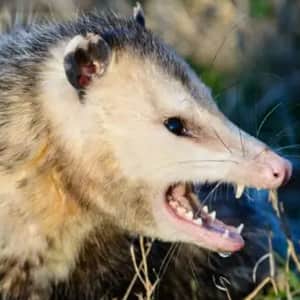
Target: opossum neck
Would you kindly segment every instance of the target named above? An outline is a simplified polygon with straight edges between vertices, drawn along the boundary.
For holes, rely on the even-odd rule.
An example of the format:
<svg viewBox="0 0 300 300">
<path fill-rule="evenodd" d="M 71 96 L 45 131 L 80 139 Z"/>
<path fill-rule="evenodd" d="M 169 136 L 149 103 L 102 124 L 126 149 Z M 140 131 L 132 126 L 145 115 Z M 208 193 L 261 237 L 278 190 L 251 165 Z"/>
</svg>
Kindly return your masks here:
<svg viewBox="0 0 300 300">
<path fill-rule="evenodd" d="M 94 225 L 91 215 L 68 191 L 65 187 L 66 183 L 63 175 L 56 165 L 47 164 L 41 167 L 28 176 L 27 182 L 25 182 L 21 190 L 24 200 L 21 209 L 27 216 L 24 220 L 25 228 L 31 223 L 37 234 L 32 239 L 39 237 L 47 243 L 47 247 L 41 255 L 44 256 L 44 261 L 52 271 L 55 279 L 65 278 L 73 266 L 86 237 L 93 229 Z"/>
<path fill-rule="evenodd" d="M 42 144 L 32 158 L 23 162 L 9 174 L 2 174 L 0 192 L 1 207 L 0 214 L 0 241 L 2 246 L 0 250 L 0 260 L 9 262 L 5 267 L 3 280 L 1 281 L 0 294 L 6 289 L 5 293 L 10 294 L 12 289 L 17 287 L 21 291 L 26 290 L 27 286 L 42 286 L 46 289 L 51 281 L 58 281 L 67 279 L 74 267 L 84 242 L 94 227 L 93 219 L 88 211 L 81 206 L 66 189 L 66 180 L 58 165 L 50 154 L 52 150 L 49 144 Z M 17 282 L 18 277 L 23 279 Z M 28 266 L 25 271 L 24 265 Z"/>
<path fill-rule="evenodd" d="M 90 204 L 89 196 L 95 196 L 92 190 L 87 192 L 80 190 L 77 174 L 70 175 L 65 173 L 62 167 L 57 165 L 53 168 L 50 168 L 47 175 L 42 179 L 41 185 L 45 180 L 45 191 L 48 195 L 45 201 L 52 204 L 52 208 L 46 207 L 47 215 L 52 215 L 51 220 L 55 220 L 54 224 L 49 220 L 48 222 L 41 220 L 42 224 L 48 229 L 47 234 L 53 236 L 54 254 L 68 270 L 68 274 L 55 279 L 62 282 L 66 280 L 71 284 L 76 284 L 70 290 L 69 286 L 67 292 L 77 290 L 86 290 L 86 281 L 93 282 L 97 289 L 102 288 L 104 293 L 108 286 L 118 286 L 118 283 L 125 278 L 134 278 L 134 272 L 130 248 L 134 239 L 128 232 L 116 225 L 114 220 L 100 209 Z M 56 268 L 59 269 L 59 263 Z M 49 182 L 50 186 L 46 187 Z M 124 286 L 128 286 L 127 282 Z"/>
</svg>

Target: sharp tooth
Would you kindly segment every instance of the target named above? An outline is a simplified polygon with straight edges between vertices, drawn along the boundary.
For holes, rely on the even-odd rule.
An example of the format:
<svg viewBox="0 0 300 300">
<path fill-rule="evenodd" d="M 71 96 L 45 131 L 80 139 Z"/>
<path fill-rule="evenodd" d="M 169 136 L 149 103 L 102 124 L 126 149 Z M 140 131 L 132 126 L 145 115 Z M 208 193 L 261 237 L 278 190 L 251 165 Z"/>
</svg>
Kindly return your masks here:
<svg viewBox="0 0 300 300">
<path fill-rule="evenodd" d="M 198 218 L 194 220 L 194 224 L 195 223 L 198 225 L 202 225 L 203 223 L 202 219 L 200 218 Z"/>
<path fill-rule="evenodd" d="M 226 229 L 222 236 L 224 238 L 229 238 L 229 231 L 230 230 Z"/>
<path fill-rule="evenodd" d="M 178 214 L 181 215 L 185 215 L 186 211 L 187 210 L 183 207 L 179 206 L 180 207 L 176 207 L 178 208 L 176 209 Z"/>
<path fill-rule="evenodd" d="M 209 214 L 209 215 L 212 220 L 215 220 L 216 218 L 216 211 L 214 211 Z"/>
<path fill-rule="evenodd" d="M 240 224 L 237 228 L 237 232 L 240 234 L 242 233 L 244 226 L 244 224 Z"/>
<path fill-rule="evenodd" d="M 204 213 L 208 213 L 208 206 L 205 205 L 202 209 L 202 210 Z"/>
<path fill-rule="evenodd" d="M 178 207 L 178 203 L 175 201 L 170 201 L 169 204 L 172 208 L 177 208 Z"/>
<path fill-rule="evenodd" d="M 236 197 L 238 199 L 241 197 L 245 189 L 245 186 L 240 184 L 238 184 L 236 188 L 235 198 Z"/>
<path fill-rule="evenodd" d="M 218 255 L 223 258 L 225 258 L 230 257 L 232 253 L 230 252 L 218 252 Z"/>
<path fill-rule="evenodd" d="M 193 212 L 191 211 L 187 211 L 185 214 L 186 218 L 190 220 L 194 219 L 193 218 Z"/>
</svg>

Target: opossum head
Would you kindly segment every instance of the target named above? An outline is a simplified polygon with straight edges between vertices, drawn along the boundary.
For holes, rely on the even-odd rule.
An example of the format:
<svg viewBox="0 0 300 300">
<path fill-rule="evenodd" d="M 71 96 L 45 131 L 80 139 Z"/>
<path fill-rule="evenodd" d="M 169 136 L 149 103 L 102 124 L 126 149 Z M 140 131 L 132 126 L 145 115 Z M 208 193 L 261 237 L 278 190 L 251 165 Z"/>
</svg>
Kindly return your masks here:
<svg viewBox="0 0 300 300">
<path fill-rule="evenodd" d="M 291 175 L 291 164 L 275 153 L 262 142 L 246 133 L 228 120 L 217 107 L 209 90 L 182 59 L 144 28 L 144 22 L 124 21 L 117 20 L 122 23 L 114 35 L 127 35 L 116 42 L 117 37 L 100 31 L 72 37 L 64 47 L 64 62 L 65 72 L 51 77 L 48 72 L 46 87 L 52 98 L 47 103 L 47 112 L 55 131 L 72 163 L 69 167 L 73 173 L 81 173 L 80 189 L 87 191 L 91 189 L 95 192 L 90 200 L 104 213 L 112 218 L 117 225 L 133 233 L 142 234 L 169 241 L 179 241 L 191 243 L 216 251 L 236 251 L 242 248 L 244 243 L 240 233 L 241 229 L 230 226 L 217 219 L 214 212 L 210 213 L 192 191 L 197 183 L 220 182 L 235 184 L 240 194 L 244 186 L 266 189 L 276 189 L 285 183 Z M 54 57 L 61 55 L 61 50 L 54 50 Z"/>
</svg>

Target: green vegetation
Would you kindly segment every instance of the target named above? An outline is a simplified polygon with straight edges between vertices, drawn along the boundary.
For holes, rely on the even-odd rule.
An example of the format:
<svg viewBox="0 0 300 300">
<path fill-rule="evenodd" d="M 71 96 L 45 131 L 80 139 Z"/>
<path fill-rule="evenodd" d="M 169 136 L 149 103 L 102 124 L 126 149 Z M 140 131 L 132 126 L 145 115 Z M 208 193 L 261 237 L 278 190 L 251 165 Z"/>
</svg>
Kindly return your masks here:
<svg viewBox="0 0 300 300">
<path fill-rule="evenodd" d="M 251 0 L 249 4 L 250 4 L 250 13 L 251 17 L 258 18 L 263 18 L 267 17 L 272 16 L 273 12 L 273 8 L 272 4 L 270 0 Z"/>
</svg>

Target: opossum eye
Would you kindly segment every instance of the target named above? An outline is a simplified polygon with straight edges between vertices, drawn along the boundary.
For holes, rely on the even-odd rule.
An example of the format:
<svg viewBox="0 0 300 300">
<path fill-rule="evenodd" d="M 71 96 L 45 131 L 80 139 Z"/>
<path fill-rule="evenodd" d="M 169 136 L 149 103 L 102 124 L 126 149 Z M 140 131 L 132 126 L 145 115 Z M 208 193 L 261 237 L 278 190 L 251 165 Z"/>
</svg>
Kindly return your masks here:
<svg viewBox="0 0 300 300">
<path fill-rule="evenodd" d="M 174 134 L 178 136 L 185 136 L 187 133 L 187 131 L 184 125 L 184 123 L 180 118 L 176 117 L 171 117 L 164 121 L 164 124 L 167 129 Z"/>
</svg>

